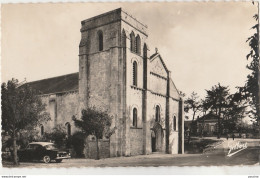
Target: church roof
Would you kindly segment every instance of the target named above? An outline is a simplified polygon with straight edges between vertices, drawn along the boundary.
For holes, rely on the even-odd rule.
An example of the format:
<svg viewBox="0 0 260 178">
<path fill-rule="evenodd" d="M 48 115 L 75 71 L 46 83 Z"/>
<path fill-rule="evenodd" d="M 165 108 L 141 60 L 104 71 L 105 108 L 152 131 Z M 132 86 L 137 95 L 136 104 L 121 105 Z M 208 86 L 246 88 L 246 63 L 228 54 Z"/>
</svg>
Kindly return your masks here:
<svg viewBox="0 0 260 178">
<path fill-rule="evenodd" d="M 76 90 L 78 89 L 78 81 L 79 73 L 77 72 L 78 73 L 66 74 L 68 75 L 59 76 L 51 78 L 35 81 L 26 83 L 26 84 L 23 85 L 28 85 L 34 89 L 38 91 L 42 94 L 45 94 L 58 93 Z"/>
</svg>

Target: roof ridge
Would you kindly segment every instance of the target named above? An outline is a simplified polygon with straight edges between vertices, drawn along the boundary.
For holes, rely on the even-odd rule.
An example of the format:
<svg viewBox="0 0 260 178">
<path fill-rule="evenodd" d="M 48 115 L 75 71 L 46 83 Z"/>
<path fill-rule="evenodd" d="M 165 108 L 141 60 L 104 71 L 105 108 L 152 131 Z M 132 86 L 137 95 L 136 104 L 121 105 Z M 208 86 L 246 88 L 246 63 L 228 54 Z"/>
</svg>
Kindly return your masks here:
<svg viewBox="0 0 260 178">
<path fill-rule="evenodd" d="M 63 77 L 76 74 L 80 72 L 75 72 L 73 73 L 67 74 L 54 77 L 51 77 L 43 79 L 32 81 L 25 83 L 23 84 L 28 84 L 36 82 L 40 82 L 46 80 L 55 79 L 56 78 Z"/>
</svg>

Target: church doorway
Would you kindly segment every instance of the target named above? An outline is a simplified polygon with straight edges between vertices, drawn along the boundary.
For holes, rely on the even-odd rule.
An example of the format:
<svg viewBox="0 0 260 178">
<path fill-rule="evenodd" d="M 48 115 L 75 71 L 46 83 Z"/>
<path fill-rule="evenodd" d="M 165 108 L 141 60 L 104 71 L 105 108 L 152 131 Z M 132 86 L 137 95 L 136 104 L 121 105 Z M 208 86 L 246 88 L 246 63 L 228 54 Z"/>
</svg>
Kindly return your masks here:
<svg viewBox="0 0 260 178">
<path fill-rule="evenodd" d="M 161 152 L 162 150 L 162 145 L 163 137 L 162 139 L 163 135 L 163 130 L 160 124 L 157 123 L 152 130 L 151 135 L 151 142 L 152 152 Z"/>
</svg>

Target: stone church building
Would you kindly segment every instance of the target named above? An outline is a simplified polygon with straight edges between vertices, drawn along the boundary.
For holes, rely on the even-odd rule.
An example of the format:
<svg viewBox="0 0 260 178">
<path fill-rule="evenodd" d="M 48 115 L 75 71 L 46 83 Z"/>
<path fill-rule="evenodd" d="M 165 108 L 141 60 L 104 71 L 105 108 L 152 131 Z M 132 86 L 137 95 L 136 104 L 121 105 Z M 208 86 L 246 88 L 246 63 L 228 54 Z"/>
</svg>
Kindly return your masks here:
<svg viewBox="0 0 260 178">
<path fill-rule="evenodd" d="M 28 83 L 31 87 L 41 91 L 42 100 L 46 105 L 51 116 L 51 120 L 41 126 L 41 133 L 50 131 L 54 127 L 59 124 L 64 125 L 67 129 L 67 135 L 73 134 L 77 129 L 72 120 L 73 115 L 79 118 L 82 109 L 91 106 L 99 107 L 104 110 L 108 110 L 109 114 L 113 116 L 113 122 L 111 127 L 116 127 L 115 132 L 110 138 L 107 147 L 109 155 L 105 157 L 125 156 L 145 154 L 149 154 L 153 152 L 161 152 L 173 154 L 184 153 L 184 133 L 183 104 L 182 99 L 174 83 L 171 78 L 171 74 L 157 50 L 154 54 L 151 54 L 147 44 L 148 35 L 147 26 L 143 24 L 120 8 L 91 18 L 81 21 L 81 40 L 79 46 L 79 71 L 80 72 L 41 80 Z"/>
</svg>

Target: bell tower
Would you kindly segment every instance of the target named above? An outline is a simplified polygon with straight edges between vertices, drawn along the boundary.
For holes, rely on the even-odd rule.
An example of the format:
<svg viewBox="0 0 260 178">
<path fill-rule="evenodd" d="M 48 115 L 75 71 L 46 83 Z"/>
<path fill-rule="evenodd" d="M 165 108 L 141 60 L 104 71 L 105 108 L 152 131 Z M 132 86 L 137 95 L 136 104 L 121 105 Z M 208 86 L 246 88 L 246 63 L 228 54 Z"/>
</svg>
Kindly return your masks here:
<svg viewBox="0 0 260 178">
<path fill-rule="evenodd" d="M 93 105 L 103 107 L 110 110 L 111 108 L 110 103 L 109 105 L 110 100 L 113 100 L 112 96 L 115 91 L 114 90 L 117 83 L 112 83 L 117 80 L 118 64 L 119 53 L 120 47 L 119 41 L 120 37 L 120 9 L 116 9 L 116 10 L 85 20 L 81 22 L 81 39 L 79 47 L 79 93 L 80 105 L 83 107 L 87 107 Z"/>
<path fill-rule="evenodd" d="M 81 40 L 79 46 L 79 117 L 82 109 L 93 106 L 109 112 L 109 114 L 113 116 L 112 128 L 116 128 L 114 133 L 110 138 L 110 157 L 130 155 L 129 126 L 130 117 L 128 107 L 129 93 L 127 91 L 132 83 L 132 79 L 131 75 L 132 69 L 132 62 L 135 61 L 138 63 L 138 75 L 140 75 L 135 86 L 142 88 L 144 84 L 143 73 L 143 57 L 145 42 L 148 36 L 146 33 L 147 27 L 119 8 L 115 10 L 99 15 L 81 22 Z M 142 113 L 142 109 L 140 109 L 140 113 Z"/>
<path fill-rule="evenodd" d="M 81 22 L 81 39 L 79 47 L 79 115 L 82 109 L 93 106 L 102 110 L 107 111 L 113 116 L 113 120 L 111 128 L 116 128 L 114 133 L 110 138 L 110 157 L 118 156 L 122 156 L 122 138 L 123 130 L 122 132 L 123 113 L 122 109 L 123 101 L 122 89 L 123 87 L 123 66 L 121 53 L 122 49 L 121 44 L 121 9 L 117 9 L 94 17 Z"/>
</svg>

